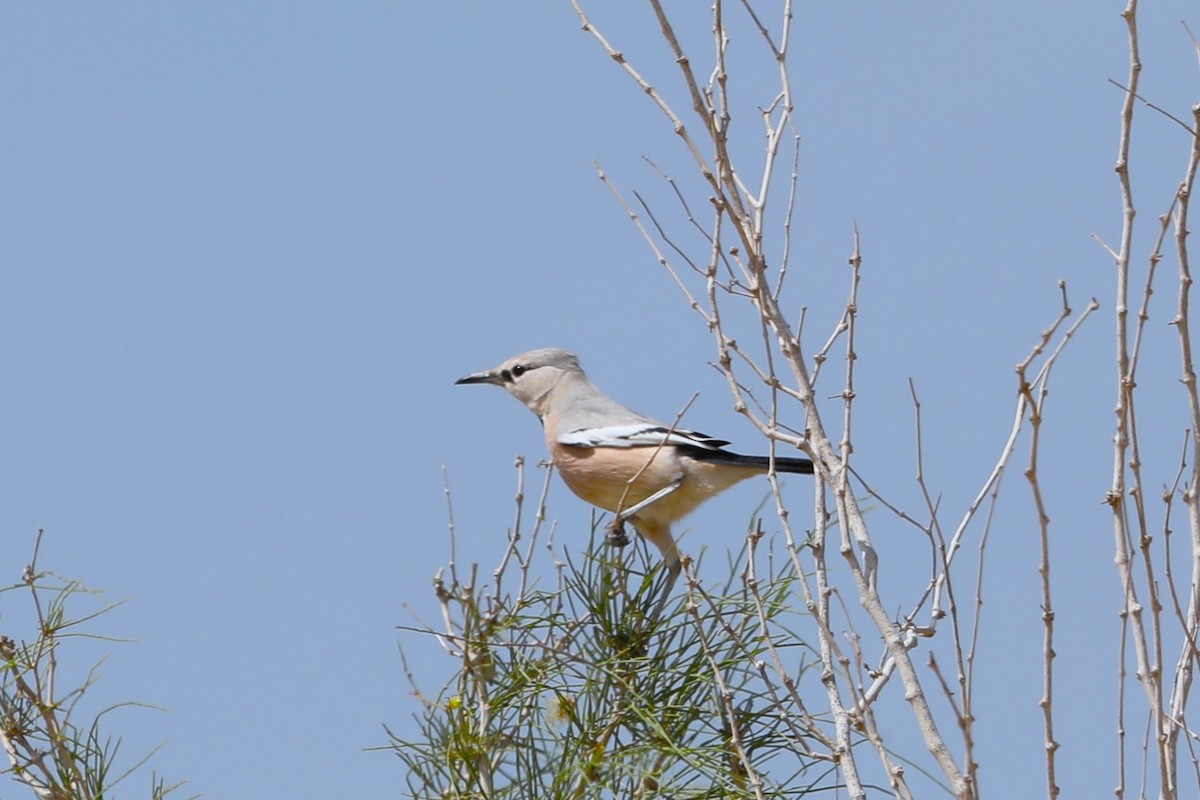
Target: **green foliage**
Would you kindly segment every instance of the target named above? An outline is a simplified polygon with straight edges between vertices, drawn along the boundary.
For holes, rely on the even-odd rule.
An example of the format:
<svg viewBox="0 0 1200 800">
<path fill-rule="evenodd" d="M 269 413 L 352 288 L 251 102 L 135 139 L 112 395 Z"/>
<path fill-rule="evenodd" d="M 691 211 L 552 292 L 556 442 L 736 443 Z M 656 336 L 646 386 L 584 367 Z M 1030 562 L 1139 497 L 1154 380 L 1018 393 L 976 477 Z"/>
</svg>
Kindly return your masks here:
<svg viewBox="0 0 1200 800">
<path fill-rule="evenodd" d="M 528 590 L 502 599 L 454 581 L 438 589 L 449 631 L 435 632 L 462 667 L 419 717 L 420 738 L 405 741 L 393 736 L 391 746 L 408 767 L 410 796 L 421 798 L 685 798 L 796 797 L 831 784 L 832 764 L 814 757 L 806 741 L 815 728 L 792 688 L 805 672 L 810 652 L 804 641 L 788 628 L 795 578 L 790 561 L 764 578 L 745 580 L 745 553 L 729 566 L 730 582 L 715 594 L 706 593 L 695 580 L 681 581 L 659 621 L 646 617 L 661 587 L 642 547 L 633 555 L 611 557 L 593 547 L 579 569 L 566 564 L 558 587 L 551 591 Z"/>
<path fill-rule="evenodd" d="M 0 742 L 9 763 L 0 775 L 7 774 L 45 800 L 98 800 L 111 795 L 111 790 L 145 764 L 153 752 L 120 770 L 115 768 L 122 741 L 107 732 L 106 717 L 114 710 L 139 704 L 123 703 L 105 708 L 85 722 L 79 723 L 81 699 L 97 680 L 95 666 L 78 682 L 66 679 L 59 660 L 64 643 L 72 639 L 111 640 L 87 631 L 87 625 L 115 606 L 100 604 L 98 609 L 77 617 L 71 615 L 82 600 L 95 607 L 100 601 L 99 594 L 79 582 L 36 570 L 37 547 L 19 583 L 0 588 L 0 595 L 17 605 L 26 600 L 32 619 L 23 626 L 32 632 L 26 636 L 8 635 L 14 631 L 10 624 L 0 624 Z M 152 775 L 150 797 L 159 800 L 176 788 Z"/>
</svg>

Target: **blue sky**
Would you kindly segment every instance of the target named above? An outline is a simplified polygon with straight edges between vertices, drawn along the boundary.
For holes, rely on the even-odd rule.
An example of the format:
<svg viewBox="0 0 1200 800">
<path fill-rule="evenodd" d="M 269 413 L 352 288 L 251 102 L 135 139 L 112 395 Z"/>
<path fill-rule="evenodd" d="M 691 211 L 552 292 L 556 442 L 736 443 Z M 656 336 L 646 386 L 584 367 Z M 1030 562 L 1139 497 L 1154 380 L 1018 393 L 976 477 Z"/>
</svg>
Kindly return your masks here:
<svg viewBox="0 0 1200 800">
<path fill-rule="evenodd" d="M 15 582 L 39 527 L 47 529 L 41 564 L 130 600 L 100 625 L 137 643 L 79 651 L 89 659 L 112 650 L 96 694 L 163 705 L 169 713 L 125 712 L 117 725 L 130 753 L 166 739 L 156 768 L 208 796 L 330 797 L 398 792 L 404 778 L 394 758 L 362 749 L 385 743 L 382 723 L 403 731 L 413 711 L 396 649 L 410 607 L 431 614 L 430 578 L 448 557 L 443 465 L 455 498 L 460 560 L 494 564 L 511 518 L 514 455 L 544 455 L 535 419 L 500 392 L 452 386 L 453 379 L 535 346 L 572 348 L 602 388 L 637 409 L 668 420 L 698 391 L 686 423 L 752 451 L 762 446 L 732 410 L 705 332 L 594 174 L 597 159 L 623 191 L 641 190 L 680 223 L 645 155 L 684 178 L 688 165 L 663 118 L 582 31 L 568 3 L 135 3 L 10 5 L 0 18 L 0 214 L 0 334 L 4 343 L 0 475 L 0 579 Z M 861 230 L 865 260 L 859 338 L 858 467 L 895 501 L 915 504 L 910 376 L 923 396 L 928 477 L 947 509 L 961 509 L 988 473 L 1009 426 L 1017 363 L 1058 311 L 1057 280 L 1067 280 L 1076 309 L 1096 295 L 1104 306 L 1065 356 L 1054 382 L 1044 468 L 1062 481 L 1051 509 L 1059 538 L 1061 711 L 1076 727 L 1064 735 L 1062 784 L 1079 796 L 1099 796 L 1114 784 L 1112 735 L 1092 744 L 1077 731 L 1110 730 L 1115 654 L 1088 630 L 1114 630 L 1119 599 L 1103 498 L 1111 469 L 1111 262 L 1092 235 L 1117 243 L 1120 205 L 1113 171 L 1120 91 L 1127 69 L 1119 2 L 1049 5 L 1022 1 L 979 8 L 850 3 L 797 7 L 793 71 L 801 146 L 794 308 L 808 307 L 812 349 L 841 313 L 854 224 Z M 1036 551 L 1026 487 L 1014 471 L 1005 485 L 1010 505 L 990 545 L 996 565 L 981 713 L 994 712 L 991 742 L 981 745 L 986 792 L 1021 797 L 1040 787 L 1040 745 L 1036 652 L 1006 654 L 1012 642 L 1037 635 Z M 1196 57 L 1178 21 L 1195 8 L 1175 3 L 1143 11 L 1145 96 L 1183 117 L 1197 95 Z M 1186 136 L 1164 117 L 1141 112 L 1135 170 L 1143 216 L 1163 213 L 1186 159 Z M 646 8 L 595 3 L 595 20 L 624 52 L 675 97 L 671 63 Z M 1174 276 L 1161 285 L 1143 379 L 1149 420 L 1181 410 L 1171 316 Z M 744 484 L 693 518 L 684 549 L 727 547 L 766 488 Z M 1173 478 L 1185 419 L 1144 430 L 1156 486 Z M 586 526 L 590 511 L 556 483 L 549 507 L 562 536 Z M 909 532 L 878 513 L 884 557 L 925 559 Z M 429 642 L 405 638 L 432 687 L 453 667 Z M 709 22 L 702 5 L 672 3 L 682 31 L 702 48 Z M 16 624 L 10 598 L 0 595 L 0 623 Z M 746 153 L 757 147 L 756 121 L 747 116 Z M 747 105 L 770 100 L 746 80 Z"/>
</svg>

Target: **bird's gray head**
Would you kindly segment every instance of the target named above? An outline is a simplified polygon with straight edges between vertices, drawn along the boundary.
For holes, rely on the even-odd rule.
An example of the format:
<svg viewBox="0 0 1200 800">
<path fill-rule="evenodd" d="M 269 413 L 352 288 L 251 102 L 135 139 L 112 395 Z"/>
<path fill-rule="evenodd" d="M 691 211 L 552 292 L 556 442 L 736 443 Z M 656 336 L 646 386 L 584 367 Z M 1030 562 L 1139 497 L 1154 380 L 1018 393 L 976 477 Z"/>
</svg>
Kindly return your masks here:
<svg viewBox="0 0 1200 800">
<path fill-rule="evenodd" d="M 548 397 L 555 387 L 565 376 L 583 376 L 577 356 L 567 351 L 556 348 L 542 348 L 512 357 L 493 369 L 470 374 L 457 380 L 455 384 L 491 384 L 503 387 L 537 414 L 542 417 L 547 411 Z"/>
</svg>

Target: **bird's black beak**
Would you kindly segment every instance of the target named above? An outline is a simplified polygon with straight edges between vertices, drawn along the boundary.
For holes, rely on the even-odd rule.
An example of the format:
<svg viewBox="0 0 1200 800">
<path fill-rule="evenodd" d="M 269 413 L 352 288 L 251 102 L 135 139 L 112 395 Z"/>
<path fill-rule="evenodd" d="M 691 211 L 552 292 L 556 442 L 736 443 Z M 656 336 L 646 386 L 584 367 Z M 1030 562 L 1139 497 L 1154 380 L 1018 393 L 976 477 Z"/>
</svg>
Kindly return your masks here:
<svg viewBox="0 0 1200 800">
<path fill-rule="evenodd" d="M 467 375 L 455 381 L 455 385 L 474 384 L 490 384 L 497 385 L 502 382 L 500 376 L 491 369 L 486 371 L 478 372 Z"/>
</svg>

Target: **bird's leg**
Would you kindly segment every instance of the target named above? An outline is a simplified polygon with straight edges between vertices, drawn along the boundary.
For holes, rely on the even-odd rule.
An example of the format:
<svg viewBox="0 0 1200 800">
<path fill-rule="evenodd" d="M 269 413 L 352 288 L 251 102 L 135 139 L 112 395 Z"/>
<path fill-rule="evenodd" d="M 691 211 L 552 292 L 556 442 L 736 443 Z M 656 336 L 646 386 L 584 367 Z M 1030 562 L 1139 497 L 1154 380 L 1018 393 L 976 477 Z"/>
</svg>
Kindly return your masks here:
<svg viewBox="0 0 1200 800">
<path fill-rule="evenodd" d="M 666 582 L 662 588 L 660 596 L 653 610 L 648 618 L 649 624 L 652 627 L 658 620 L 670 595 L 672 589 L 681 571 L 681 563 L 678 559 L 667 564 L 667 571 Z"/>
<path fill-rule="evenodd" d="M 633 517 L 640 511 L 680 488 L 684 481 L 684 477 L 680 476 L 671 483 L 640 502 L 630 507 L 619 512 L 617 517 L 622 520 Z"/>
<path fill-rule="evenodd" d="M 684 479 L 682 476 L 645 499 L 627 509 L 621 510 L 615 514 L 605 541 L 611 546 L 623 547 L 628 545 L 629 539 L 624 529 L 624 524 L 626 520 L 631 518 L 638 512 L 680 488 Z"/>
</svg>

